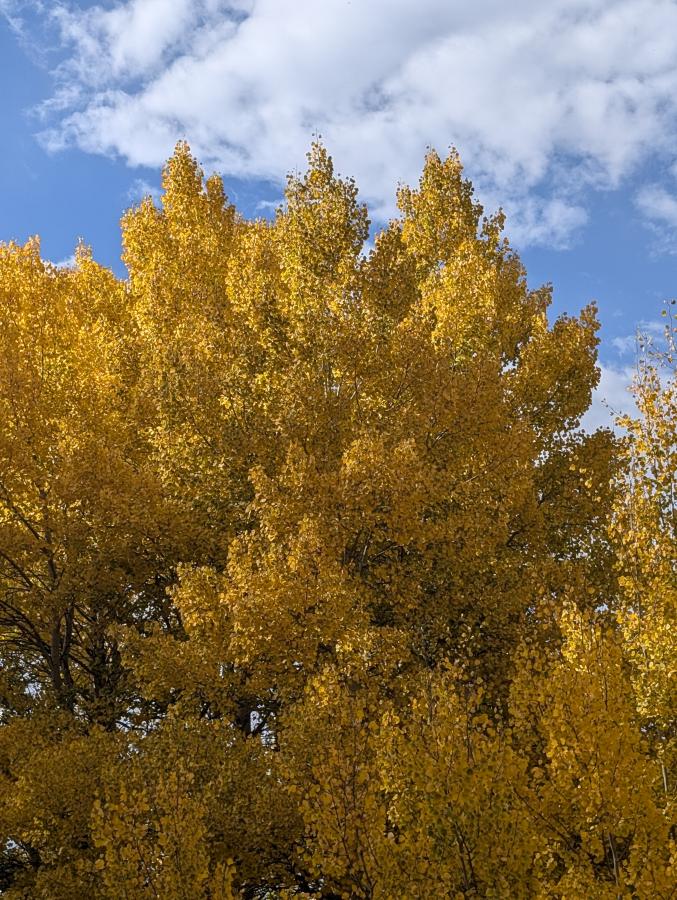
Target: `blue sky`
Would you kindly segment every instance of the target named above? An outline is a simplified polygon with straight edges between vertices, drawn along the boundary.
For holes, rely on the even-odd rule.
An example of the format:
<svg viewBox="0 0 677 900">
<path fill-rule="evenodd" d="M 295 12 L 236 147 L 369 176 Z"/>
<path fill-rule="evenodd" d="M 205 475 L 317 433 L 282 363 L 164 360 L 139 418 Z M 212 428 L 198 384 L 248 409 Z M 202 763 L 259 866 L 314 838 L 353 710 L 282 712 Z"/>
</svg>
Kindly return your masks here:
<svg viewBox="0 0 677 900">
<path fill-rule="evenodd" d="M 229 0 L 120 0 L 99 3 L 32 0 L 0 0 L 0 126 L 0 241 L 41 235 L 44 256 L 58 263 L 70 257 L 79 236 L 94 248 L 95 257 L 121 274 L 118 219 L 125 208 L 159 186 L 159 171 L 177 139 L 186 137 L 208 171 L 220 171 L 231 198 L 246 215 L 261 215 L 279 198 L 286 171 L 301 167 L 313 132 L 321 133 L 341 173 L 355 176 L 376 224 L 393 214 L 396 184 L 416 181 L 426 146 L 457 146 L 485 208 L 505 207 L 508 235 L 523 257 L 531 285 L 553 282 L 556 312 L 574 312 L 591 299 L 597 300 L 602 318 L 602 381 L 590 422 L 605 421 L 604 397 L 616 408 L 626 404 L 625 387 L 633 365 L 632 336 L 637 326 L 656 328 L 662 301 L 677 294 L 677 0 L 478 0 Z"/>
</svg>

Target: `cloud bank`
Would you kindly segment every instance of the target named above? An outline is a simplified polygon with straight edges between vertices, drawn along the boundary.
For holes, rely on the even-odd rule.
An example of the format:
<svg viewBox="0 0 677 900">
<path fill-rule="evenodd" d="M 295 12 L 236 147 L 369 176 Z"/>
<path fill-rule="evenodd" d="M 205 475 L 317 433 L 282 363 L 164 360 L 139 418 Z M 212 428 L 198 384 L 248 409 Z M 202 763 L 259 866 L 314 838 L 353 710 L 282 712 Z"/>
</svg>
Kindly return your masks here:
<svg viewBox="0 0 677 900">
<path fill-rule="evenodd" d="M 616 187 L 656 154 L 668 166 L 674 163 L 677 122 L 677 4 L 671 0 L 480 0 L 473 4 L 459 0 L 179 0 L 130 0 L 84 10 L 59 2 L 47 12 L 67 56 L 57 71 L 58 91 L 44 109 L 52 120 L 42 137 L 52 150 L 72 144 L 86 151 L 120 156 L 131 165 L 161 165 L 177 139 L 186 136 L 200 159 L 228 176 L 279 181 L 286 171 L 302 166 L 312 132 L 321 133 L 342 172 L 355 176 L 377 219 L 391 215 L 396 184 L 417 180 L 426 146 L 457 146 L 482 199 L 491 209 L 501 203 L 509 213 L 510 232 L 517 243 L 564 246 L 586 220 L 586 191 Z M 674 206 L 655 183 L 638 195 L 638 207 L 656 219 L 674 219 Z"/>
</svg>

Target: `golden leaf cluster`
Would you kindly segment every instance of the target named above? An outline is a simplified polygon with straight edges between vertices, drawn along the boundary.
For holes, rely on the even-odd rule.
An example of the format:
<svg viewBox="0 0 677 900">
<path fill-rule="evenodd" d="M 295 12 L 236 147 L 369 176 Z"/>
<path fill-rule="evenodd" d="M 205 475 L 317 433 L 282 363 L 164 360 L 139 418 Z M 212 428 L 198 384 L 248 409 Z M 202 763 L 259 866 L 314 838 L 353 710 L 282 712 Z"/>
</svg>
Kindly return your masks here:
<svg viewBox="0 0 677 900">
<path fill-rule="evenodd" d="M 285 201 L 272 220 L 246 220 L 228 203 L 218 177 L 207 179 L 182 143 L 165 167 L 160 205 L 147 198 L 122 219 L 125 279 L 98 265 L 84 246 L 65 270 L 42 261 L 38 242 L 0 247 L 0 893 L 11 900 L 285 898 L 674 898 L 675 894 L 677 510 L 677 399 L 671 318 L 665 352 L 648 346 L 635 388 L 639 411 L 620 439 L 605 429 L 588 435 L 578 427 L 597 383 L 595 309 L 549 321 L 550 288 L 529 289 L 520 260 L 503 236 L 503 216 L 484 217 L 456 156 L 428 155 L 418 187 L 399 191 L 399 213 L 364 251 L 371 227 L 353 181 L 339 178 L 324 147 L 313 145 L 306 174 L 289 177 Z"/>
</svg>

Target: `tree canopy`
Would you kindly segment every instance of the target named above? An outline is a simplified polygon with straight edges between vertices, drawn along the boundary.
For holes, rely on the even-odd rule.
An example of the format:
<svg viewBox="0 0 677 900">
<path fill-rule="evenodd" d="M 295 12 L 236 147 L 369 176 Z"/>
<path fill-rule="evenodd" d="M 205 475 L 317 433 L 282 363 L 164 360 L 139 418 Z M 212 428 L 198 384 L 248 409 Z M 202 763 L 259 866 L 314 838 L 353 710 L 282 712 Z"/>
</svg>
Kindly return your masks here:
<svg viewBox="0 0 677 900">
<path fill-rule="evenodd" d="M 484 217 L 456 155 L 428 154 L 418 187 L 399 190 L 399 213 L 364 251 L 371 224 L 353 181 L 337 177 L 325 148 L 313 144 L 306 173 L 288 178 L 285 201 L 272 221 L 244 219 L 227 200 L 219 177 L 205 178 L 187 145 L 181 143 L 165 167 L 160 205 L 147 198 L 121 221 L 127 278 L 118 279 L 82 245 L 69 269 L 43 261 L 37 240 L 0 247 L 0 893 L 9 898 L 340 898 L 670 898 L 675 891 L 675 680 L 677 401 L 671 318 L 665 354 L 647 352 L 635 386 L 640 415 L 626 420 L 624 437 L 579 429 L 598 379 L 596 310 L 549 320 L 550 288 L 528 289 L 524 267 L 503 236 L 503 215 Z"/>
</svg>

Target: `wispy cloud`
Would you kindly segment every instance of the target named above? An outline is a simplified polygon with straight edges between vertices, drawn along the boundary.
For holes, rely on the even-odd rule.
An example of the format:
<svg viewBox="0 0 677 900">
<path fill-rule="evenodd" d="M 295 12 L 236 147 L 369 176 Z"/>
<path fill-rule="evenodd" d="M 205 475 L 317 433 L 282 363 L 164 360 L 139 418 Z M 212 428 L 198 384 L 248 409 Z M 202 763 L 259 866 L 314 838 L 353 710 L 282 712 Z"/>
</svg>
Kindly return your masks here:
<svg viewBox="0 0 677 900">
<path fill-rule="evenodd" d="M 257 201 L 256 206 L 257 210 L 263 211 L 264 213 L 273 214 L 283 203 L 283 197 L 281 197 L 276 200 L 267 200 L 265 199 Z"/>
<path fill-rule="evenodd" d="M 633 354 L 638 354 L 639 350 L 640 338 L 651 339 L 662 337 L 665 331 L 665 322 L 660 320 L 640 320 L 637 324 L 635 332 L 625 335 L 617 336 L 611 340 L 611 344 L 621 357 L 627 356 Z"/>
<path fill-rule="evenodd" d="M 636 408 L 630 388 L 635 372 L 634 368 L 630 366 L 617 366 L 602 364 L 600 383 L 593 393 L 591 405 L 582 422 L 582 427 L 589 432 L 601 427 L 614 428 L 615 420 L 619 415 L 636 413 Z"/>
<path fill-rule="evenodd" d="M 616 337 L 612 339 L 611 344 L 620 356 L 626 356 L 636 351 L 637 350 L 638 342 L 636 334 L 630 334 Z"/>
<path fill-rule="evenodd" d="M 71 254 L 71 255 L 54 263 L 57 268 L 68 269 L 76 267 L 76 258 L 75 254 Z"/>
<path fill-rule="evenodd" d="M 135 203 L 139 201 L 145 197 L 150 196 L 157 205 L 161 196 L 161 190 L 159 186 L 152 184 L 141 178 L 135 179 L 127 192 L 127 198 L 130 202 Z"/>
<path fill-rule="evenodd" d="M 650 184 L 643 187 L 636 196 L 636 205 L 657 237 L 658 248 L 664 252 L 677 253 L 677 192 L 673 192 L 658 184 Z"/>
<path fill-rule="evenodd" d="M 74 144 L 89 152 L 119 155 L 132 165 L 160 165 L 179 137 L 188 137 L 202 161 L 230 176 L 278 181 L 286 171 L 300 166 L 312 131 L 322 133 L 341 171 L 355 175 L 377 218 L 392 214 L 394 189 L 398 181 L 416 181 L 426 144 L 443 150 L 452 143 L 459 148 L 481 197 L 491 208 L 499 200 L 508 212 L 511 234 L 521 243 L 566 246 L 586 220 L 585 197 L 590 188 L 616 186 L 654 153 L 670 153 L 677 131 L 677 5 L 671 0 L 536 0 L 460 2 L 393 0 L 239 0 L 120 0 L 113 6 L 82 8 L 59 1 L 50 13 L 69 56 L 58 70 L 58 101 L 43 140 L 52 149 Z M 673 216 L 670 198 L 646 189 L 637 203 L 657 216 Z"/>
</svg>

